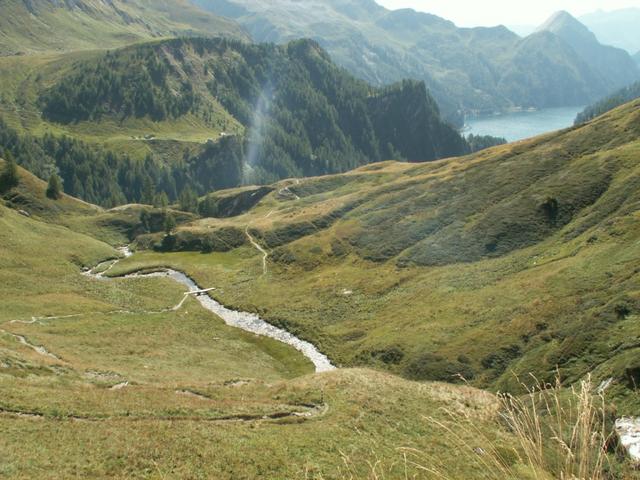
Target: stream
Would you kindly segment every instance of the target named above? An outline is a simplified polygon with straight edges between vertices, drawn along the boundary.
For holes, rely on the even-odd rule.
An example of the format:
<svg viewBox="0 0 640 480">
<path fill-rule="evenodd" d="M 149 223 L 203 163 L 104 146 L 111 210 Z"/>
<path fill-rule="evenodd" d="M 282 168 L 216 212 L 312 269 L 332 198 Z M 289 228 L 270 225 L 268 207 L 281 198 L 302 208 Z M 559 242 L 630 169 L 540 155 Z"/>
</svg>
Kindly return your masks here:
<svg viewBox="0 0 640 480">
<path fill-rule="evenodd" d="M 147 274 L 141 273 L 133 273 L 123 278 L 134 278 L 167 277 L 187 288 L 186 296 L 192 294 L 203 307 L 223 319 L 227 325 L 258 335 L 274 339 L 290 346 L 299 351 L 314 364 L 316 372 L 324 372 L 336 369 L 325 354 L 323 354 L 311 343 L 300 339 L 286 330 L 273 326 L 255 314 L 233 310 L 226 307 L 213 299 L 193 280 L 185 274 L 179 271 L 171 269 L 161 269 L 163 270 Z M 94 273 L 96 269 L 109 263 L 104 262 L 84 274 L 96 279 L 107 280 L 104 274 L 113 268 L 120 260 L 114 260 L 107 269 L 101 272 Z M 128 247 L 123 247 L 118 249 L 125 259 L 133 254 Z"/>
</svg>

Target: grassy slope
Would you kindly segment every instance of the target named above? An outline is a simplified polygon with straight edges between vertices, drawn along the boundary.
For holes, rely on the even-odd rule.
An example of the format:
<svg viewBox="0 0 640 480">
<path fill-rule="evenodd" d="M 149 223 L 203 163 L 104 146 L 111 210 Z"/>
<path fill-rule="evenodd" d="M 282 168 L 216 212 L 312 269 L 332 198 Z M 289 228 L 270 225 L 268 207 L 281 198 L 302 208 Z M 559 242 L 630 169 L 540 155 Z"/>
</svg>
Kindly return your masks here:
<svg viewBox="0 0 640 480">
<path fill-rule="evenodd" d="M 477 385 L 516 389 L 511 370 L 525 374 L 532 371 L 544 380 L 552 379 L 559 364 L 564 377 L 573 381 L 592 371 L 598 380 L 613 376 L 617 381 L 613 389 L 621 413 L 638 413 L 637 393 L 628 388 L 624 369 L 637 365 L 640 280 L 637 269 L 640 165 L 639 102 L 634 102 L 581 127 L 498 148 L 469 157 L 418 166 L 390 163 L 367 167 L 343 176 L 285 182 L 245 215 L 225 220 L 207 219 L 183 228 L 196 233 L 231 225 L 250 229 L 271 252 L 268 275 L 261 276 L 261 255 L 248 245 L 230 253 L 141 254 L 120 265 L 124 270 L 159 264 L 180 266 L 202 282 L 222 287 L 214 294 L 227 303 L 258 311 L 264 316 L 314 341 L 340 365 L 377 365 L 412 377 L 441 378 L 460 372 L 472 375 Z M 553 219 L 546 213 L 544 205 L 551 197 L 559 203 Z M 287 185 L 301 198 L 297 200 L 281 189 Z M 331 225 L 326 216 L 332 212 L 340 218 Z M 339 210 L 351 204 L 349 213 Z"/>
<path fill-rule="evenodd" d="M 422 415 L 448 420 L 444 407 L 458 416 L 471 416 L 490 437 L 507 438 L 495 425 L 495 397 L 471 388 L 437 384 L 418 384 L 366 369 L 305 376 L 311 365 L 296 352 L 280 343 L 230 329 L 190 299 L 178 312 L 152 313 L 177 304 L 182 297 L 181 287 L 163 279 L 97 281 L 80 275 L 80 268 L 116 255 L 111 246 L 56 223 L 68 223 L 69 216 L 92 218 L 106 213 L 68 197 L 54 203 L 43 197 L 43 183 L 21 170 L 21 185 L 7 197 L 21 196 L 33 213 L 31 219 L 0 204 L 0 430 L 0 475 L 4 478 L 136 477 L 243 478 L 341 478 L 367 475 L 370 461 L 382 460 L 381 466 L 393 479 L 406 469 L 397 447 L 417 448 L 423 461 L 443 461 L 451 475 L 467 477 L 480 469 L 476 463 L 456 463 L 458 440 L 441 438 L 442 430 Z M 262 421 L 263 415 L 278 415 L 305 411 L 311 415 Z M 48 357 L 19 342 L 18 336 L 58 357 Z M 110 387 L 129 381 L 128 387 L 112 391 Z M 410 472 L 419 473 L 414 465 L 405 466 Z M 229 415 L 240 420 L 220 421 Z"/>
<path fill-rule="evenodd" d="M 38 136 L 48 133 L 66 135 L 139 158 L 155 152 L 162 158 L 181 158 L 186 150 L 196 150 L 209 139 L 218 139 L 222 131 L 235 133 L 243 129 L 219 104 L 213 102 L 211 109 L 215 112 L 209 122 L 191 113 L 178 119 L 155 122 L 145 118 L 133 118 L 122 121 L 114 118 L 107 118 L 97 122 L 83 122 L 66 125 L 46 121 L 42 118 L 38 103 L 40 93 L 50 87 L 72 70 L 77 62 L 95 59 L 104 53 L 97 50 L 66 53 L 46 53 L 21 57 L 0 57 L 0 115 L 12 128 Z"/>
<path fill-rule="evenodd" d="M 3 15 L 0 19 L 0 55 L 30 54 L 35 52 L 72 51 L 116 47 L 154 38 L 171 37 L 182 35 L 227 35 L 239 38 L 246 38 L 240 27 L 233 22 L 200 10 L 185 0 L 143 0 L 107 2 L 103 0 L 81 0 L 76 7 L 56 6 L 51 2 L 40 0 L 30 1 L 31 11 L 23 0 L 2 0 Z"/>
</svg>

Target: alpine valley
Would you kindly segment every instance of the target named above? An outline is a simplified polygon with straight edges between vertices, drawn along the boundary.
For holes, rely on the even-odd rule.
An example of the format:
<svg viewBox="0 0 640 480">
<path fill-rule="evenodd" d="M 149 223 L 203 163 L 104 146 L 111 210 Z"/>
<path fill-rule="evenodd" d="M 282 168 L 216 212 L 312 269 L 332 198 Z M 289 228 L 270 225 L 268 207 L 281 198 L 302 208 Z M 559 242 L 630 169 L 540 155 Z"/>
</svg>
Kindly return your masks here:
<svg viewBox="0 0 640 480">
<path fill-rule="evenodd" d="M 459 28 L 450 21 L 411 10 L 390 11 L 369 0 L 290 1 L 200 0 L 0 0 L 0 478 L 72 478 L 628 480 L 639 479 L 640 395 L 640 72 L 628 52 L 603 44 L 571 14 L 561 11 L 525 39 L 505 28 Z M 466 135 L 460 128 L 464 114 L 590 104 L 573 126 L 514 143 L 493 137 Z"/>
</svg>

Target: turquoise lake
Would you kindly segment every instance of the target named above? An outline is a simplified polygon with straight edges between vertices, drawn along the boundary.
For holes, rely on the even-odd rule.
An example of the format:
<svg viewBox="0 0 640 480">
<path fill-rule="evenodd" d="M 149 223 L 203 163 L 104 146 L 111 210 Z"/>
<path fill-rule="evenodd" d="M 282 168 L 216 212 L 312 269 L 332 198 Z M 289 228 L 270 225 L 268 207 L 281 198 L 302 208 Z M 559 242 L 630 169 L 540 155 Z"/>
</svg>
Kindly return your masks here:
<svg viewBox="0 0 640 480">
<path fill-rule="evenodd" d="M 510 142 L 532 137 L 538 135 L 572 126 L 576 116 L 585 107 L 562 107 L 537 110 L 532 112 L 518 112 L 487 116 L 467 117 L 464 134 L 487 135 L 506 138 Z"/>
</svg>

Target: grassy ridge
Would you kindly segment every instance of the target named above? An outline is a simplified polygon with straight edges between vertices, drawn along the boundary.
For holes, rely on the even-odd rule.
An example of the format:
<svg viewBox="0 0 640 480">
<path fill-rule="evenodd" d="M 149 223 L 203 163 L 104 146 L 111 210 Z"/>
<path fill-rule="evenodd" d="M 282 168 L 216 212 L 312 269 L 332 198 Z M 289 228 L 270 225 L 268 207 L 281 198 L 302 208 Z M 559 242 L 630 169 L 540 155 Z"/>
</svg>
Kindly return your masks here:
<svg viewBox="0 0 640 480">
<path fill-rule="evenodd" d="M 4 14 L 0 20 L 0 55 L 4 56 L 40 52 L 85 50 L 117 47 L 149 39 L 182 35 L 199 35 L 208 36 L 227 35 L 237 38 L 247 38 L 240 28 L 233 22 L 200 10 L 187 1 L 179 0 L 166 0 L 154 1 L 144 0 L 126 1 L 82 0 L 71 3 L 34 0 L 27 2 L 19 0 L 3 0 L 2 7 Z"/>
<path fill-rule="evenodd" d="M 454 380 L 459 372 L 477 385 L 518 390 L 511 371 L 536 373 L 542 380 L 552 380 L 558 365 L 564 377 L 574 381 L 592 371 L 600 381 L 613 376 L 620 410 L 632 414 L 638 407 L 634 386 L 636 368 L 640 281 L 635 261 L 638 255 L 639 116 L 637 101 L 581 127 L 502 147 L 468 157 L 417 166 L 393 163 L 373 165 L 342 176 L 283 182 L 246 214 L 227 219 L 204 219 L 181 228 L 192 235 L 224 228 L 248 229 L 270 252 L 267 275 L 261 275 L 261 254 L 248 245 L 228 253 L 141 254 L 120 265 L 123 270 L 158 264 L 174 265 L 190 273 L 201 282 L 222 287 L 214 294 L 226 303 L 253 310 L 315 342 L 340 365 L 375 365 L 412 378 Z"/>
</svg>

